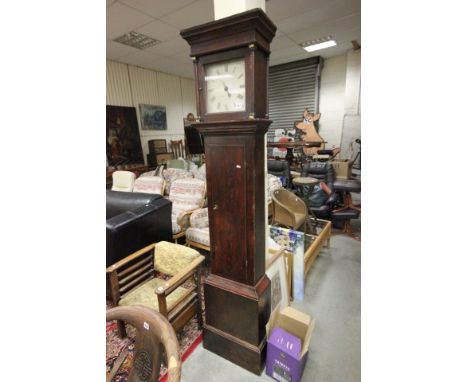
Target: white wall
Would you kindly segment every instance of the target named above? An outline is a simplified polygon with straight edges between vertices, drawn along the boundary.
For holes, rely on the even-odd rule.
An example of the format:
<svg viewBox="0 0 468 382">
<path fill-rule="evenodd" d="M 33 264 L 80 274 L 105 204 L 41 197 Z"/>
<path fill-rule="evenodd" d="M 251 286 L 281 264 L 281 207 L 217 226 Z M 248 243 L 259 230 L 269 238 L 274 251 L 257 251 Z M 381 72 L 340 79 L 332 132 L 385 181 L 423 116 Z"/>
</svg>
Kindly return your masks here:
<svg viewBox="0 0 468 382">
<path fill-rule="evenodd" d="M 165 138 L 167 141 L 184 138 L 183 119 L 190 111 L 196 116 L 194 80 L 138 67 L 108 60 L 106 64 L 107 75 L 106 80 L 106 104 L 117 106 L 132 106 L 136 108 L 142 146 L 145 160 L 148 153 L 148 140 Z M 167 118 L 167 130 L 155 131 L 141 130 L 139 107 L 140 103 L 165 106 Z"/>
<path fill-rule="evenodd" d="M 361 77 L 360 52 L 351 50 L 345 54 L 324 60 L 323 70 L 321 74 L 319 102 L 319 110 L 322 114 L 320 121 L 319 133 L 327 143 L 326 148 L 341 147 L 342 151 L 340 157 L 343 158 L 348 158 L 352 155 L 349 149 L 349 143 L 360 136 L 360 81 Z"/>
</svg>

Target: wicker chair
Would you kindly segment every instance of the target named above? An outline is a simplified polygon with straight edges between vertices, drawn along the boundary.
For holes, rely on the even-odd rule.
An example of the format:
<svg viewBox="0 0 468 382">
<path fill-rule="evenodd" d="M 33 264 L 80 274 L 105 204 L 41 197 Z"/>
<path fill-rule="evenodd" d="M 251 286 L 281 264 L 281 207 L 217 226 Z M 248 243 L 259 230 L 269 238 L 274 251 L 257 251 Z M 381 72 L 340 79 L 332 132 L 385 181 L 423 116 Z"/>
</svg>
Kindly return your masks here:
<svg viewBox="0 0 468 382">
<path fill-rule="evenodd" d="M 296 230 L 303 226 L 307 220 L 308 214 L 308 210 L 303 200 L 291 192 L 284 189 L 278 189 L 273 192 L 272 200 L 273 198 L 273 211 L 272 224 L 276 224 Z"/>
</svg>

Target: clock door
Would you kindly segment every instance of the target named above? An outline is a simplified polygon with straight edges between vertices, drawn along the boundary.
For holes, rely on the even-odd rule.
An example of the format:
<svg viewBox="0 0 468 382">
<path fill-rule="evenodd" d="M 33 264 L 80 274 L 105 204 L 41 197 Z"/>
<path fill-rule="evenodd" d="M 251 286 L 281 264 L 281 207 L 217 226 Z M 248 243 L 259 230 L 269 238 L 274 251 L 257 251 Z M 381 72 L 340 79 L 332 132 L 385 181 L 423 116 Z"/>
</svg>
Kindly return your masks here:
<svg viewBox="0 0 468 382">
<path fill-rule="evenodd" d="M 246 146 L 243 138 L 231 137 L 205 136 L 208 193 L 210 228 L 210 243 L 212 258 L 212 272 L 217 275 L 244 283 L 248 281 L 247 250 L 246 246 L 248 242 L 246 235 L 248 231 L 246 216 L 246 195 L 247 177 L 245 165 L 246 161 Z"/>
</svg>

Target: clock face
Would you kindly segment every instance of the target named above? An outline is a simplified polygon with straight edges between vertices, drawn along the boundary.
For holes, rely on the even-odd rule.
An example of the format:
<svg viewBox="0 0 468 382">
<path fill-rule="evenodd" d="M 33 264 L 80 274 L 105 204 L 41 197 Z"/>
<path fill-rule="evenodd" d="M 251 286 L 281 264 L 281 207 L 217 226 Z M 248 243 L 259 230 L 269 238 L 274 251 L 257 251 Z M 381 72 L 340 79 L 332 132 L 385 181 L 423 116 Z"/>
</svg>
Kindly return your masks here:
<svg viewBox="0 0 468 382">
<path fill-rule="evenodd" d="M 219 113 L 245 111 L 245 62 L 243 58 L 234 60 L 227 61 L 205 65 L 206 113 Z"/>
</svg>

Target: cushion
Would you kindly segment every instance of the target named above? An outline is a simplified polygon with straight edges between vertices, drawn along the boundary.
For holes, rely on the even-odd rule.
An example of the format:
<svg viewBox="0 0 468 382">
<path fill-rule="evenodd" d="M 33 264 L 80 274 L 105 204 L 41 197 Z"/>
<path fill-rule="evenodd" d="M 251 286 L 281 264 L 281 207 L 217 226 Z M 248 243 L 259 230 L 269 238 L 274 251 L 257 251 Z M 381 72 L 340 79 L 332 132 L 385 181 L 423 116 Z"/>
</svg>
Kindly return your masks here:
<svg viewBox="0 0 468 382">
<path fill-rule="evenodd" d="M 127 171 L 113 171 L 112 176 L 113 182 L 111 190 L 116 191 L 128 192 L 132 192 L 135 180 L 135 175 L 133 172 Z"/>
<path fill-rule="evenodd" d="M 204 163 L 203 165 L 198 168 L 198 166 L 195 170 L 195 168 L 191 169 L 191 171 L 194 177 L 195 178 L 206 181 L 206 167 Z"/>
<path fill-rule="evenodd" d="M 120 306 L 142 305 L 155 310 L 159 311 L 158 299 L 155 290 L 159 287 L 164 286 L 166 281 L 158 278 L 154 278 L 133 290 L 120 300 L 118 304 Z M 168 308 L 182 296 L 188 290 L 183 286 L 177 288 L 166 297 Z"/>
<path fill-rule="evenodd" d="M 185 246 L 164 241 L 161 241 L 155 245 L 154 264 L 155 270 L 165 274 L 173 276 L 195 259 L 200 256 L 201 256 L 199 252 L 191 248 Z"/>
<path fill-rule="evenodd" d="M 156 170 L 152 170 L 154 171 L 150 171 L 142 173 L 139 177 L 139 178 L 144 177 L 148 177 L 155 176 L 156 174 Z"/>
<path fill-rule="evenodd" d="M 272 199 L 273 192 L 278 189 L 283 188 L 280 178 L 271 174 L 267 174 L 267 189 L 268 203 L 270 203 Z"/>
<path fill-rule="evenodd" d="M 173 211 L 187 211 L 196 209 L 202 207 L 204 203 L 205 191 L 205 182 L 199 179 L 189 178 L 184 179 L 177 179 L 172 183 L 170 191 L 169 198 L 172 202 Z"/>
<path fill-rule="evenodd" d="M 170 192 L 171 183 L 177 179 L 189 178 L 193 178 L 193 174 L 190 172 L 183 169 L 169 168 L 163 170 L 163 177 L 167 184 L 165 190 L 168 195 Z"/>
<path fill-rule="evenodd" d="M 158 194 L 162 195 L 163 193 L 164 180 L 160 177 L 156 176 L 147 176 L 143 177 L 141 176 L 136 180 L 133 188 L 133 192 L 140 192 L 145 193 Z"/>
<path fill-rule="evenodd" d="M 210 246 L 210 240 L 209 229 L 208 227 L 202 228 L 189 227 L 186 232 L 185 234 L 187 239 L 188 239 L 194 242 L 206 245 L 206 246 Z"/>
<path fill-rule="evenodd" d="M 193 212 L 190 217 L 190 226 L 196 228 L 204 228 L 209 227 L 209 223 L 208 208 L 202 208 Z"/>
</svg>

